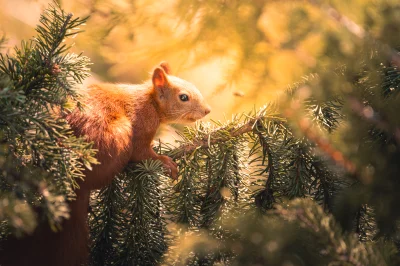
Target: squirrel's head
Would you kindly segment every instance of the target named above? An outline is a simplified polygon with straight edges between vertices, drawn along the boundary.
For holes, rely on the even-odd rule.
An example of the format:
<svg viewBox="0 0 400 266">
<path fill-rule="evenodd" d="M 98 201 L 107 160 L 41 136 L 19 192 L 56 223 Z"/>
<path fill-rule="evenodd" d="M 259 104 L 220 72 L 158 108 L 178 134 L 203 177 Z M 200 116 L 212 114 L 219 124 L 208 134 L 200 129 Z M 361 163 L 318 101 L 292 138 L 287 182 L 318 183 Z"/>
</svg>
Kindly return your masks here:
<svg viewBox="0 0 400 266">
<path fill-rule="evenodd" d="M 156 100 L 162 113 L 162 122 L 180 122 L 182 123 L 193 122 L 206 116 L 211 110 L 209 105 L 205 101 L 199 90 L 192 84 L 180 78 L 170 75 L 170 68 L 168 64 L 163 61 L 154 71 L 152 77 L 152 81 Z"/>
</svg>

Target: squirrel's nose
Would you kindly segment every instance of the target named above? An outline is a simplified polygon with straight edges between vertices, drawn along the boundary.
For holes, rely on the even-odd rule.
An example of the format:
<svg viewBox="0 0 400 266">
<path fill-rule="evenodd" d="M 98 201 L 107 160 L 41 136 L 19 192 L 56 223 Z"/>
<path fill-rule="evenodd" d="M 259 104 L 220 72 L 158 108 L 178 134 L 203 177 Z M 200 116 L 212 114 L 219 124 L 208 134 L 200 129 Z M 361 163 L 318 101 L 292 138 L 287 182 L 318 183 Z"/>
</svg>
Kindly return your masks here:
<svg viewBox="0 0 400 266">
<path fill-rule="evenodd" d="M 209 114 L 211 110 L 211 108 L 209 107 L 207 107 L 204 112 L 205 112 L 205 115 Z"/>
</svg>

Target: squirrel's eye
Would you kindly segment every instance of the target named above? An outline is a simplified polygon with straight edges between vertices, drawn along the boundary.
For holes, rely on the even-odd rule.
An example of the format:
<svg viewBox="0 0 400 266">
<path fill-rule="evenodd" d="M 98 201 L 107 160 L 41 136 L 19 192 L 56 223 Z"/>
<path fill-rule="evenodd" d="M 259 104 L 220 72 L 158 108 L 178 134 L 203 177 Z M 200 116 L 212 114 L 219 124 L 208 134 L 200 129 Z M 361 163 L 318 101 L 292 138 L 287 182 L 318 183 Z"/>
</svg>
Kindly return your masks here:
<svg viewBox="0 0 400 266">
<path fill-rule="evenodd" d="M 189 99 L 188 95 L 184 94 L 181 94 L 179 97 L 181 101 L 188 101 Z"/>
</svg>

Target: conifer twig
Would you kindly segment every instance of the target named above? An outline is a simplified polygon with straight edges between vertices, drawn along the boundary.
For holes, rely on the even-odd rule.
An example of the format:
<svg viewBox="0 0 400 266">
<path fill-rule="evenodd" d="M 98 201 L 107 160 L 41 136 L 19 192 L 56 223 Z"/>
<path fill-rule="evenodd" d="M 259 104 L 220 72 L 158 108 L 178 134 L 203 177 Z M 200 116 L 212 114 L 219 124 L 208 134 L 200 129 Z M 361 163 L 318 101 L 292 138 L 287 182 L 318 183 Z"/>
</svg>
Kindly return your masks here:
<svg viewBox="0 0 400 266">
<path fill-rule="evenodd" d="M 177 159 L 183 156 L 183 155 L 192 153 L 195 150 L 201 148 L 207 148 L 215 144 L 225 142 L 229 140 L 243 135 L 253 130 L 255 124 L 259 121 L 266 118 L 262 116 L 258 116 L 235 128 L 228 130 L 229 134 L 228 134 L 222 138 L 214 136 L 219 129 L 215 130 L 213 133 L 209 134 L 207 138 L 202 138 L 204 139 L 197 140 L 190 144 L 186 144 L 182 145 L 174 150 L 173 154 L 170 156 L 174 159 Z"/>
<path fill-rule="evenodd" d="M 361 39 L 373 40 L 373 42 L 379 44 L 387 54 L 391 63 L 400 68 L 400 56 L 399 51 L 393 48 L 388 45 L 377 40 L 363 28 L 355 22 L 346 16 L 342 14 L 336 9 L 330 5 L 317 3 L 319 2 L 315 0 L 309 0 L 309 3 L 316 7 L 321 9 L 327 16 L 338 23 L 345 28 L 351 33 L 358 38 Z"/>
<path fill-rule="evenodd" d="M 365 106 L 361 101 L 354 97 L 349 97 L 349 99 L 348 100 L 354 112 L 362 118 L 369 122 L 373 124 L 378 128 L 386 132 L 392 136 L 398 145 L 400 145 L 400 128 L 391 126 L 389 122 L 384 120 L 382 116 L 380 116 L 376 111 L 375 112 L 371 106 Z"/>
</svg>

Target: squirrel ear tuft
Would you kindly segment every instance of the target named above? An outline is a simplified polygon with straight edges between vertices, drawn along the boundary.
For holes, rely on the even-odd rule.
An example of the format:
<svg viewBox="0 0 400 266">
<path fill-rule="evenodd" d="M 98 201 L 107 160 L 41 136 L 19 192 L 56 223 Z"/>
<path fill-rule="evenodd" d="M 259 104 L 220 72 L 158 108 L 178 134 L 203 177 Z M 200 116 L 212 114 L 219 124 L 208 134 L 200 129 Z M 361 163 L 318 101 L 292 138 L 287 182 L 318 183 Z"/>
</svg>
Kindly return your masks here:
<svg viewBox="0 0 400 266">
<path fill-rule="evenodd" d="M 166 74 L 170 75 L 171 74 L 171 70 L 170 66 L 166 61 L 162 61 L 160 64 L 160 67 L 164 70 Z"/>
<path fill-rule="evenodd" d="M 166 86 L 168 83 L 167 79 L 166 74 L 162 68 L 161 67 L 157 67 L 154 71 L 153 73 L 152 80 L 153 84 L 155 88 L 160 87 L 158 88 L 166 87 Z"/>
</svg>

